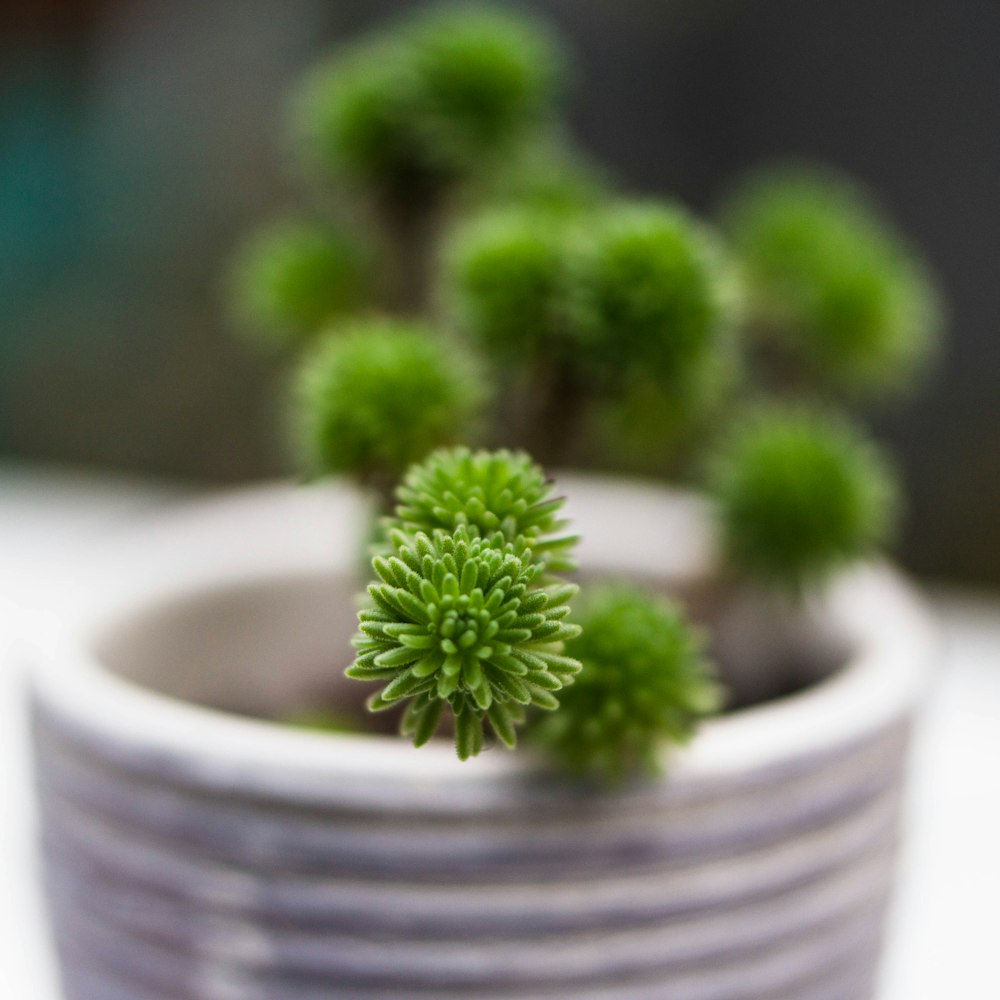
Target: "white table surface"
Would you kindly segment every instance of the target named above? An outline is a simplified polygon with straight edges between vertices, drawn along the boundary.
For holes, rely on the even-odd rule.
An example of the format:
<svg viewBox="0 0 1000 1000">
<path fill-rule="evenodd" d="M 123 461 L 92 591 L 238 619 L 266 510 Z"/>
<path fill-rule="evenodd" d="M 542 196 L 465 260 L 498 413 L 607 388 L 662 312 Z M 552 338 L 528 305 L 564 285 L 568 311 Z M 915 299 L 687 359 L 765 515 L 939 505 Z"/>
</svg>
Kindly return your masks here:
<svg viewBox="0 0 1000 1000">
<path fill-rule="evenodd" d="M 879 1000 L 996 1000 L 1000 995 L 1000 966 L 996 960 L 1000 897 L 1000 597 L 934 589 L 934 599 L 947 639 L 947 655 L 917 732 L 899 887 L 895 898 Z M 168 486 L 119 477 L 100 476 L 23 466 L 0 465 L 0 800 L 4 804 L 0 835 L 0 851 L 5 877 L 0 899 L 0 962 L 4 996 L 26 1000 L 57 1000 L 59 994 L 36 886 L 29 760 L 22 680 L 8 651 L 23 609 L 55 607 L 86 582 L 92 555 L 110 533 L 175 501 L 183 492 Z"/>
</svg>

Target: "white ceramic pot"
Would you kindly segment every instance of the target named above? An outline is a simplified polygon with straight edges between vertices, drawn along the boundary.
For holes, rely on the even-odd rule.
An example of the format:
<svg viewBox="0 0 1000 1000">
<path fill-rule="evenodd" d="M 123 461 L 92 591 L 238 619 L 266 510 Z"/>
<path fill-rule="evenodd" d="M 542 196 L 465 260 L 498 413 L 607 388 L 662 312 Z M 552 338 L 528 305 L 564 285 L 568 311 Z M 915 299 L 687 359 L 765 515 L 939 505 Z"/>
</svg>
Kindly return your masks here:
<svg viewBox="0 0 1000 1000">
<path fill-rule="evenodd" d="M 876 566 L 838 580 L 823 608 L 824 621 L 853 648 L 846 666 L 792 696 L 710 721 L 690 747 L 671 756 L 667 779 L 607 795 L 549 777 L 528 754 L 493 750 L 463 765 L 444 742 L 418 750 L 393 737 L 320 734 L 236 714 L 286 711 L 348 662 L 361 509 L 349 490 L 261 489 L 177 512 L 130 540 L 66 631 L 38 654 L 32 681 L 47 891 L 69 1000 L 318 1000 L 322 998 L 666 998 L 680 1000 L 853 1000 L 871 996 L 894 854 L 907 731 L 935 642 L 920 604 L 892 571 Z M 677 587 L 704 576 L 712 551 L 697 501 L 653 488 L 566 478 L 562 483 L 582 535 L 581 562 L 586 573 L 636 576 Z"/>
</svg>

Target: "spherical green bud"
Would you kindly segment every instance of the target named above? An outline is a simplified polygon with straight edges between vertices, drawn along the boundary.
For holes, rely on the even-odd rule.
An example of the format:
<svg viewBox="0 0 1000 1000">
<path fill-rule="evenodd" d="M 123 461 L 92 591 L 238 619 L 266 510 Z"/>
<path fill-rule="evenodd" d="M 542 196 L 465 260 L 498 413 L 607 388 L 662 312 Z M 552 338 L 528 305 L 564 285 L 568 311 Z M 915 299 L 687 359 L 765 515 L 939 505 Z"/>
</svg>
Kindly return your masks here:
<svg viewBox="0 0 1000 1000">
<path fill-rule="evenodd" d="M 716 458 L 710 489 L 718 506 L 724 551 L 730 565 L 739 572 L 769 584 L 795 588 L 821 579 L 839 566 L 863 556 L 885 539 L 893 518 L 896 492 L 888 467 L 875 446 L 844 421 L 799 409 L 762 411 L 745 418 Z"/>
<path fill-rule="evenodd" d="M 561 643 L 578 635 L 578 628 L 566 622 L 573 585 L 537 586 L 542 566 L 522 541 L 510 543 L 498 533 L 486 539 L 462 524 L 453 533 L 437 529 L 430 534 L 393 532 L 394 554 L 376 557 L 372 563 L 380 581 L 368 587 L 372 605 L 360 613 L 360 633 L 356 638 L 357 660 L 346 672 L 351 678 L 389 682 L 368 703 L 374 712 L 407 702 L 402 728 L 419 747 L 435 734 L 445 704 L 454 715 L 457 753 L 463 760 L 481 751 L 485 722 L 508 747 L 516 743 L 515 727 L 523 717 L 523 706 L 534 705 L 551 710 L 559 705 L 553 693 L 571 681 L 580 664 L 561 653 Z"/>
<path fill-rule="evenodd" d="M 566 651 L 583 664 L 573 686 L 562 693 L 560 711 L 540 718 L 532 725 L 531 736 L 551 750 L 565 767 L 574 773 L 592 775 L 612 784 L 639 772 L 654 774 L 660 772 L 661 752 L 665 743 L 685 743 L 693 736 L 699 719 L 718 708 L 721 698 L 702 653 L 701 642 L 676 606 L 630 586 L 619 584 L 589 589 L 573 607 L 582 633 L 566 643 Z"/>
<path fill-rule="evenodd" d="M 529 18 L 486 6 L 428 10 L 386 32 L 355 43 L 309 75 L 295 104 L 296 127 L 308 157 L 326 169 L 392 195 L 406 195 L 414 188 L 462 178 L 485 165 L 543 122 L 554 102 L 562 55 L 546 31 Z"/>
<path fill-rule="evenodd" d="M 812 377 L 831 387 L 873 392 L 902 385 L 918 370 L 941 324 L 941 312 L 935 290 L 922 262 L 863 192 L 847 180 L 827 171 L 788 168 L 761 172 L 747 178 L 728 203 L 723 219 L 742 263 L 748 294 L 749 319 L 759 332 L 768 336 Z"/>
<path fill-rule="evenodd" d="M 416 20 L 412 29 L 413 75 L 417 85 L 414 110 L 429 152 L 446 166 L 462 170 L 479 165 L 484 158 L 510 149 L 513 142 L 544 121 L 553 108 L 565 60 L 557 41 L 543 26 L 530 17 L 497 7 L 485 5 L 434 9 Z"/>
<path fill-rule="evenodd" d="M 507 542 L 523 539 L 550 572 L 561 572 L 575 568 L 569 551 L 578 539 L 566 533 L 568 522 L 559 516 L 565 500 L 553 495 L 553 484 L 527 454 L 523 452 L 472 450 L 464 447 L 438 450 L 408 470 L 396 492 L 397 508 L 390 525 L 410 532 L 430 533 L 437 529 L 452 531 L 463 525 L 473 528 L 486 537 L 499 532 Z"/>
<path fill-rule="evenodd" d="M 594 224 L 576 264 L 573 294 L 582 358 L 599 378 L 615 381 L 636 373 L 666 388 L 687 381 L 694 369 L 713 354 L 727 325 L 730 300 L 728 275 L 715 244 L 705 229 L 681 210 L 670 206 L 625 204 L 607 211 Z"/>
<path fill-rule="evenodd" d="M 239 252 L 233 269 L 230 294 L 234 313 L 242 327 L 277 347 L 313 336 L 325 323 L 358 307 L 368 295 L 370 277 L 366 252 L 359 243 L 336 231 L 322 225 L 289 221 L 270 227 L 255 235 Z"/>
<path fill-rule="evenodd" d="M 453 232 L 445 249 L 442 297 L 464 331 L 481 344 L 485 352 L 504 364 L 528 363 L 567 333 L 566 300 L 567 241 L 565 220 L 543 210 L 515 206 L 479 214 Z"/>
<path fill-rule="evenodd" d="M 427 170 L 422 140 L 415 126 L 412 107 L 414 87 L 407 48 L 396 39 L 377 39 L 360 41 L 309 72 L 293 104 L 293 124 L 306 158 L 321 170 L 382 191 L 398 193 L 414 183 L 424 184 Z"/>
<path fill-rule="evenodd" d="M 321 473 L 353 473 L 365 478 L 400 475 L 409 464 L 435 448 L 468 434 L 486 391 L 472 364 L 451 344 L 443 342 L 429 330 L 416 323 L 383 319 L 356 322 L 331 330 L 301 368 L 298 385 L 298 402 L 303 445 L 310 465 Z"/>
</svg>

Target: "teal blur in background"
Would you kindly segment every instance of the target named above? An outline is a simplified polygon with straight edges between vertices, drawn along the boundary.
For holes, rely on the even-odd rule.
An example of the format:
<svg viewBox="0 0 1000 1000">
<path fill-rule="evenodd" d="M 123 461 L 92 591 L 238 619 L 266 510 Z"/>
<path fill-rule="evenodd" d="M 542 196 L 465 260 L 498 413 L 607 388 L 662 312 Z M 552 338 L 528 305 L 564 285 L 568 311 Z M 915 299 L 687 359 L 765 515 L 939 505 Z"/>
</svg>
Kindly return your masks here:
<svg viewBox="0 0 1000 1000">
<path fill-rule="evenodd" d="M 233 481 L 292 470 L 281 432 L 281 382 L 273 365 L 235 338 L 225 319 L 221 287 L 227 256 L 245 232 L 295 201 L 296 185 L 282 130 L 282 107 L 291 81 L 336 40 L 415 3 L 302 0 L 135 0 L 131 2 L 33 2 L 0 3 L 5 25 L 0 34 L 0 460 L 38 459 L 217 481 Z M 1000 307 L 996 269 L 1000 254 L 1000 74 L 1000 7 L 982 0 L 826 4 L 787 0 L 536 0 L 578 52 L 579 73 L 571 114 L 582 143 L 635 189 L 678 195 L 702 210 L 710 207 L 734 172 L 764 158 L 798 153 L 834 162 L 870 184 L 936 268 L 950 299 L 951 335 L 931 377 L 915 398 L 870 416 L 899 454 L 912 501 L 900 553 L 916 570 L 952 578 L 1000 581 L 1000 539 L 995 512 L 1000 501 Z"/>
</svg>

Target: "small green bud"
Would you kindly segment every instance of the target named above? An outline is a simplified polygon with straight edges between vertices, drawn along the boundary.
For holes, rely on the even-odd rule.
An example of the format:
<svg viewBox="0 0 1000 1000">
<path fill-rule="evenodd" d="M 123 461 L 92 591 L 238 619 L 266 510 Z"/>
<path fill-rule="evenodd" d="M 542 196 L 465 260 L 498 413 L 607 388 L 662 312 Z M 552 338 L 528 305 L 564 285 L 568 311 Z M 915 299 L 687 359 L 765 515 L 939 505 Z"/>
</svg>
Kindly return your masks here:
<svg viewBox="0 0 1000 1000">
<path fill-rule="evenodd" d="M 680 209 L 671 206 L 625 204 L 604 212 L 588 230 L 588 238 L 576 263 L 573 294 L 581 357 L 598 379 L 620 381 L 636 374 L 666 388 L 688 381 L 694 369 L 711 357 L 729 323 L 729 279 L 714 241 L 700 224 Z"/>
<path fill-rule="evenodd" d="M 565 220 L 543 210 L 514 206 L 482 213 L 453 231 L 444 252 L 443 299 L 463 330 L 476 340 L 487 354 L 506 365 L 524 364 L 547 352 L 566 335 L 567 238 Z M 564 352 L 571 345 L 562 344 Z"/>
<path fill-rule="evenodd" d="M 486 538 L 498 532 L 510 543 L 522 538 L 550 572 L 563 572 L 575 568 L 569 553 L 577 539 L 566 533 L 568 522 L 560 517 L 564 501 L 553 494 L 552 482 L 546 478 L 541 468 L 525 452 L 495 451 L 473 451 L 464 447 L 438 450 L 408 470 L 396 493 L 396 514 L 388 525 L 410 532 L 442 530 L 453 531 L 463 525 L 473 528 Z"/>
<path fill-rule="evenodd" d="M 566 643 L 566 652 L 581 662 L 582 668 L 572 687 L 562 693 L 560 711 L 539 718 L 531 725 L 530 736 L 547 748 L 573 773 L 597 777 L 613 784 L 641 772 L 657 775 L 661 768 L 661 750 L 666 743 L 684 744 L 692 738 L 700 718 L 719 708 L 721 691 L 711 677 L 699 640 L 677 606 L 625 584 L 589 588 L 573 608 L 582 633 Z"/>
<path fill-rule="evenodd" d="M 724 209 L 723 220 L 743 267 L 751 328 L 771 341 L 821 385 L 861 392 L 874 392 L 905 385 L 921 366 L 941 326 L 941 310 L 936 291 L 923 263 L 862 190 L 846 179 L 826 171 L 788 167 L 751 174 L 738 188 Z"/>
<path fill-rule="evenodd" d="M 502 742 L 511 747 L 516 743 L 515 727 L 523 721 L 525 705 L 554 709 L 559 704 L 553 694 L 572 681 L 580 664 L 561 653 L 563 641 L 577 636 L 579 629 L 565 620 L 569 610 L 566 601 L 575 589 L 567 585 L 539 587 L 542 566 L 522 539 L 510 543 L 499 533 L 483 538 L 475 529 L 462 524 L 452 532 L 437 529 L 429 534 L 392 533 L 393 553 L 372 560 L 378 580 L 369 587 L 370 606 L 360 613 L 356 660 L 346 673 L 351 678 L 388 682 L 368 703 L 373 712 L 406 703 L 401 729 L 420 747 L 435 734 L 445 706 L 454 717 L 456 750 L 462 760 L 479 753 L 484 743 L 483 726 L 488 725 Z"/>
<path fill-rule="evenodd" d="M 304 363 L 299 374 L 297 395 L 302 445 L 310 467 L 321 473 L 352 473 L 367 479 L 399 476 L 410 463 L 437 447 L 467 435 L 485 395 L 485 388 L 473 365 L 453 345 L 436 338 L 433 332 L 416 323 L 384 319 L 358 321 L 330 331 Z"/>
<path fill-rule="evenodd" d="M 885 539 L 894 517 L 896 490 L 888 466 L 874 445 L 843 420 L 798 409 L 784 410 L 764 410 L 744 418 L 716 458 L 709 488 L 718 506 L 725 557 L 736 571 L 767 583 L 797 589 L 808 583 L 819 581 L 840 566 L 865 555 Z"/>
<path fill-rule="evenodd" d="M 397 193 L 415 182 L 420 183 L 427 169 L 421 139 L 415 128 L 411 105 L 414 86 L 408 63 L 408 51 L 398 40 L 377 38 L 356 42 L 311 71 L 304 80 L 293 102 L 293 127 L 306 161 L 325 173 L 382 191 Z"/>
<path fill-rule="evenodd" d="M 430 156 L 437 157 L 445 168 L 464 171 L 481 166 L 484 160 L 510 151 L 515 142 L 547 121 L 554 107 L 567 60 L 557 41 L 543 25 L 525 14 L 485 4 L 430 10 L 414 20 L 411 31 L 413 75 L 418 88 L 414 101 L 417 121 Z"/>
<path fill-rule="evenodd" d="M 287 221 L 261 231 L 249 240 L 237 255 L 232 273 L 230 293 L 233 311 L 241 327 L 274 346 L 297 343 L 314 335 L 325 324 L 359 307 L 370 293 L 369 261 L 364 247 L 344 234 L 322 225 Z"/>
</svg>

